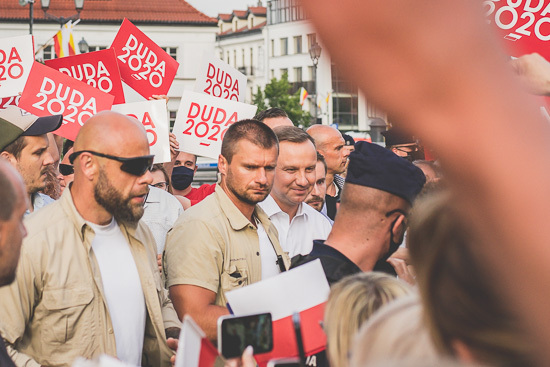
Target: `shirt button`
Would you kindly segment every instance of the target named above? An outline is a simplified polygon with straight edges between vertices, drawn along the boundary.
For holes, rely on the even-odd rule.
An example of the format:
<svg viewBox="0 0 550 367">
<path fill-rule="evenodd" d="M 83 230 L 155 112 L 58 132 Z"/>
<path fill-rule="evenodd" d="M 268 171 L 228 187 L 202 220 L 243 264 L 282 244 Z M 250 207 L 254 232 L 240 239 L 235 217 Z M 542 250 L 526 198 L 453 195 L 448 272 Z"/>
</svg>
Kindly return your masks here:
<svg viewBox="0 0 550 367">
<path fill-rule="evenodd" d="M 238 284 L 241 285 L 242 283 L 241 279 L 240 281 L 239 279 Z"/>
<path fill-rule="evenodd" d="M 108 332 L 110 333 L 108 334 L 113 334 L 113 329 L 111 328 L 109 328 Z"/>
<path fill-rule="evenodd" d="M 256 252 L 256 255 L 259 256 L 261 254 L 258 252 Z"/>
</svg>

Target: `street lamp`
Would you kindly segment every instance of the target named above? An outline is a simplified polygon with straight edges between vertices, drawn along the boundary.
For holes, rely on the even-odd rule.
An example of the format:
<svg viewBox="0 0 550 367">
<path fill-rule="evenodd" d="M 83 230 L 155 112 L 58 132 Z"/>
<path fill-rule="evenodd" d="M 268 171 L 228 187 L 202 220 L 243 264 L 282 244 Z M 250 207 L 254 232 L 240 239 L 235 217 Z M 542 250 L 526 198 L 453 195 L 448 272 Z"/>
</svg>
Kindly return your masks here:
<svg viewBox="0 0 550 367">
<path fill-rule="evenodd" d="M 81 40 L 78 43 L 79 50 L 81 54 L 89 52 L 89 46 L 83 36 Z"/>
<path fill-rule="evenodd" d="M 78 13 L 66 18 L 64 17 L 58 17 L 47 13 L 50 5 L 50 0 L 41 0 L 41 5 L 45 15 L 47 19 L 54 20 L 62 26 L 66 23 L 71 20 L 75 20 L 79 19 L 80 15 L 84 5 L 84 0 L 74 0 L 75 5 L 75 9 Z M 19 0 L 22 1 L 36 1 L 34 0 Z"/>
<path fill-rule="evenodd" d="M 319 59 L 321 55 L 322 50 L 320 46 L 316 41 L 310 48 L 309 51 L 310 56 L 312 60 L 314 67 L 314 73 L 315 91 L 313 101 L 314 99 L 314 113 L 315 123 L 317 123 L 318 108 L 317 103 L 317 67 Z"/>
<path fill-rule="evenodd" d="M 34 0 L 19 0 L 19 4 L 24 7 L 28 2 L 29 6 L 29 16 L 30 20 L 29 27 L 29 31 L 32 36 L 33 32 L 33 10 Z"/>
</svg>

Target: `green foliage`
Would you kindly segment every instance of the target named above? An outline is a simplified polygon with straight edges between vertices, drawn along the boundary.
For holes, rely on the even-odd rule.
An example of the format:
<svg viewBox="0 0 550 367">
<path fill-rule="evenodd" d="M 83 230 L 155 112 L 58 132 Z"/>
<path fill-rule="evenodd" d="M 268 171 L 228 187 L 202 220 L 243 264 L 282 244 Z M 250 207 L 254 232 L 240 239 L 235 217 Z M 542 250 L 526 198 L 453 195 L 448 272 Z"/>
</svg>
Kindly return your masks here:
<svg viewBox="0 0 550 367">
<path fill-rule="evenodd" d="M 312 117 L 310 113 L 303 110 L 299 102 L 300 96 L 300 89 L 293 94 L 289 93 L 292 87 L 288 80 L 288 76 L 285 72 L 280 80 L 274 78 L 266 85 L 263 91 L 259 87 L 253 98 L 253 102 L 258 108 L 258 112 L 269 108 L 276 107 L 283 109 L 296 126 L 302 125 L 304 127 L 311 125 Z"/>
</svg>

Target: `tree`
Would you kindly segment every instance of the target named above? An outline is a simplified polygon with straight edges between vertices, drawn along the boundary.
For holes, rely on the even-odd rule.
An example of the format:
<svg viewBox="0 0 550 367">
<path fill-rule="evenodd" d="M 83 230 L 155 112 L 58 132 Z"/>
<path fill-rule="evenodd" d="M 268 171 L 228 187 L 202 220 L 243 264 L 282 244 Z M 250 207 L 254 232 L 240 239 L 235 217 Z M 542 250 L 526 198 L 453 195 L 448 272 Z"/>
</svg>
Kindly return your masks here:
<svg viewBox="0 0 550 367">
<path fill-rule="evenodd" d="M 258 86 L 258 89 L 254 96 L 253 103 L 258 107 L 258 111 L 262 111 L 269 108 L 276 107 L 283 109 L 288 115 L 295 125 L 301 125 L 305 127 L 309 126 L 312 120 L 312 115 L 308 112 L 303 110 L 299 102 L 299 90 L 293 94 L 289 94 L 292 87 L 288 80 L 288 76 L 285 72 L 280 80 L 273 78 L 265 87 L 263 91 Z"/>
</svg>

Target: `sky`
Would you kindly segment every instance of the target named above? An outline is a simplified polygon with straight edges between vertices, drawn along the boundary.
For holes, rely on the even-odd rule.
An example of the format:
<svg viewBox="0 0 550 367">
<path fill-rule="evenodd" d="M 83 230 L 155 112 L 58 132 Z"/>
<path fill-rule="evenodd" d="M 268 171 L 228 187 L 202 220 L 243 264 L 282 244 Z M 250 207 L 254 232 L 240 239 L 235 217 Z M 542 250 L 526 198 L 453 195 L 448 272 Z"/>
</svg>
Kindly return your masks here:
<svg viewBox="0 0 550 367">
<path fill-rule="evenodd" d="M 187 2 L 200 11 L 211 17 L 217 17 L 219 13 L 230 13 L 234 10 L 246 10 L 248 6 L 257 6 L 258 0 L 187 0 Z M 265 0 L 263 0 L 263 3 L 265 7 Z"/>
</svg>

